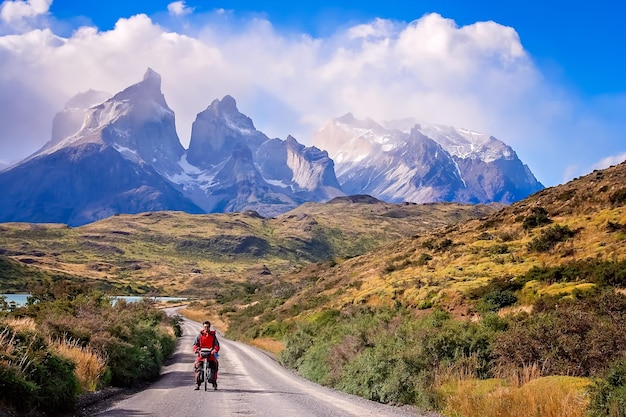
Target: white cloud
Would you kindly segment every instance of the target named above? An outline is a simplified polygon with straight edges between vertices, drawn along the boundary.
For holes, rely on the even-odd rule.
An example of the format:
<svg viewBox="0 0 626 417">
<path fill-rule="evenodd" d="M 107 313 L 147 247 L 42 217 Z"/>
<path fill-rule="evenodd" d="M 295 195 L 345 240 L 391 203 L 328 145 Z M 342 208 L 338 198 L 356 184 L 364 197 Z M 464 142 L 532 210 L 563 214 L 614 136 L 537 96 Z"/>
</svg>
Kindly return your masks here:
<svg viewBox="0 0 626 417">
<path fill-rule="evenodd" d="M 392 22 L 388 20 L 377 18 L 373 22 L 365 24 L 360 24 L 350 28 L 346 31 L 348 39 L 367 38 L 371 37 L 376 38 L 387 37 L 393 34 L 394 26 Z"/>
<path fill-rule="evenodd" d="M 101 32 L 94 28 L 81 28 L 64 40 L 45 27 L 21 34 L 0 36 L 0 141 L 0 154 L 5 159 L 24 158 L 50 139 L 51 119 L 73 95 L 91 88 L 114 93 L 140 80 L 148 66 L 161 74 L 165 98 L 174 111 L 181 142 L 187 147 L 193 120 L 215 99 L 230 93 L 237 100 L 240 111 L 252 118 L 257 128 L 272 137 L 295 136 L 300 142 L 308 144 L 314 131 L 331 118 L 352 112 L 358 117 L 371 117 L 376 120 L 412 117 L 428 122 L 452 125 L 492 134 L 510 144 L 544 183 L 559 182 L 565 168 L 554 175 L 555 161 L 571 158 L 588 144 L 589 131 L 599 132 L 598 123 L 586 125 L 580 122 L 586 110 L 561 88 L 547 84 L 524 49 L 515 30 L 492 22 L 481 22 L 461 27 L 437 14 L 430 14 L 408 24 L 381 19 L 349 28 L 325 39 L 281 34 L 266 20 L 258 18 L 241 21 L 231 12 L 218 10 L 203 17 L 203 27 L 193 27 L 188 22 L 179 33 L 167 30 L 144 15 L 119 20 L 113 30 Z M 189 10 L 181 1 L 169 5 L 169 13 L 184 13 Z M 564 136 L 571 143 L 558 145 L 555 138 Z M 559 178 L 546 181 L 543 174 Z"/>
<path fill-rule="evenodd" d="M 626 152 L 620 154 L 608 156 L 597 162 L 592 166 L 591 170 L 599 170 L 607 168 L 611 166 L 619 164 L 626 161 Z"/>
<path fill-rule="evenodd" d="M 174 16 L 184 16 L 192 13 L 194 9 L 194 8 L 186 6 L 185 2 L 183 1 L 176 1 L 169 4 L 168 4 L 167 8 L 169 13 Z"/>
<path fill-rule="evenodd" d="M 4 24 L 19 30 L 25 30 L 28 28 L 32 27 L 30 21 L 42 15 L 47 15 L 51 4 L 53 0 L 7 0 L 0 5 L 0 18 Z"/>
</svg>

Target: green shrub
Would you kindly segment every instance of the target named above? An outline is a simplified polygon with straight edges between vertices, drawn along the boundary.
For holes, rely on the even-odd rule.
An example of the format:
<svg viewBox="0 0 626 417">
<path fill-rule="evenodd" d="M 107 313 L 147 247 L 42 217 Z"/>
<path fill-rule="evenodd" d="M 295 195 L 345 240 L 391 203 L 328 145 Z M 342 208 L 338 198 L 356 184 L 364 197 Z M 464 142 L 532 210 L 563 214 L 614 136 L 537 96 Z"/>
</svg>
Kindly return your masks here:
<svg viewBox="0 0 626 417">
<path fill-rule="evenodd" d="M 18 367 L 10 365 L 4 362 L 0 361 L 0 406 L 12 406 L 19 411 L 25 411 L 35 407 L 33 400 L 35 399 L 34 395 L 37 390 L 37 385 L 32 381 L 26 380 L 25 376 Z"/>
<path fill-rule="evenodd" d="M 71 362 L 49 352 L 48 347 L 41 335 L 27 331 L 14 332 L 11 328 L 4 326 L 0 332 L 0 402 L 15 409 L 25 411 L 39 410 L 52 414 L 72 410 L 75 405 L 79 389 L 79 384 L 74 372 L 75 365 Z"/>
<path fill-rule="evenodd" d="M 437 244 L 434 249 L 437 252 L 443 252 L 449 250 L 453 245 L 453 241 L 447 238 L 446 238 L 437 243 Z"/>
<path fill-rule="evenodd" d="M 397 310 L 353 307 L 339 314 L 329 312 L 318 315 L 311 321 L 300 324 L 295 332 L 285 338 L 285 347 L 279 357 L 283 364 L 314 380 L 372 400 L 386 403 L 413 404 L 426 408 L 433 408 L 436 402 L 436 396 L 432 388 L 435 368 L 471 357 L 475 358 L 473 371 L 478 375 L 484 376 L 488 374 L 491 359 L 490 342 L 497 326 L 492 319 L 489 326 L 455 321 L 447 312 L 440 310 L 418 319 L 409 311 L 402 309 Z"/>
<path fill-rule="evenodd" d="M 567 201 L 573 198 L 576 194 L 576 190 L 572 189 L 568 190 L 565 190 L 559 193 L 556 197 L 558 200 L 563 201 Z"/>
<path fill-rule="evenodd" d="M 103 387 L 110 385 L 129 386 L 158 377 L 164 358 L 172 354 L 175 348 L 176 337 L 166 330 L 169 325 L 180 334 L 180 318 L 169 318 L 149 300 L 135 303 L 128 303 L 121 300 L 112 305 L 111 298 L 97 292 L 77 293 L 62 286 L 44 287 L 37 295 L 37 301 L 10 314 L 34 318 L 38 330 L 34 333 L 26 331 L 15 332 L 0 321 L 0 403 L 17 410 L 42 411 L 53 413 L 69 411 L 76 405 L 79 384 L 74 373 L 75 364 L 52 353 L 41 335 L 49 336 L 53 339 L 72 339 L 82 346 L 95 350 L 107 359 L 107 368 L 98 382 L 98 386 Z M 10 341 L 11 349 L 6 349 L 5 341 Z"/>
<path fill-rule="evenodd" d="M 492 246 L 488 249 L 488 253 L 494 255 L 499 255 L 509 253 L 509 249 L 508 245 L 504 244 L 497 244 Z"/>
<path fill-rule="evenodd" d="M 626 353 L 626 328 L 623 324 L 623 318 L 626 313 L 626 296 L 611 291 L 593 294 L 580 300 L 541 297 L 535 305 L 533 315 L 521 314 L 511 321 L 507 330 L 499 334 L 492 346 L 497 365 L 510 369 L 519 369 L 535 364 L 541 369 L 544 375 L 567 375 L 585 377 L 598 375 L 605 371 L 612 362 Z"/>
<path fill-rule="evenodd" d="M 327 384 L 331 367 L 328 359 L 332 341 L 327 339 L 316 340 L 316 343 L 308 349 L 298 369 L 299 373 L 305 378 L 318 383 Z"/>
<path fill-rule="evenodd" d="M 427 403 L 422 405 L 432 406 L 432 394 L 428 388 L 429 384 L 421 383 L 422 378 L 429 379 L 425 367 L 421 364 L 413 362 L 409 355 L 405 356 L 394 354 L 390 350 L 388 346 L 367 349 L 347 365 L 343 373 L 342 378 L 338 385 L 339 389 L 377 402 L 397 404 L 406 404 Z"/>
<path fill-rule="evenodd" d="M 147 349 L 144 347 L 137 346 L 119 339 L 115 337 L 111 337 L 104 346 L 108 355 L 108 365 L 111 371 L 111 385 L 121 387 L 129 387 L 146 380 L 153 379 L 158 373 L 159 369 Z"/>
<path fill-rule="evenodd" d="M 622 189 L 617 190 L 610 195 L 609 197 L 609 201 L 615 206 L 619 206 L 623 205 L 626 201 L 626 188 L 622 188 Z"/>
<path fill-rule="evenodd" d="M 245 337 L 252 339 L 264 337 L 265 338 L 273 338 L 279 340 L 283 338 L 291 328 L 291 326 L 288 322 L 280 320 L 281 321 L 274 321 L 264 324 L 259 327 L 254 327 L 249 331 L 245 333 Z"/>
<path fill-rule="evenodd" d="M 626 417 L 626 357 L 622 357 L 613 363 L 609 369 L 605 377 L 594 381 L 589 390 L 590 396 L 590 400 L 588 408 L 588 417 Z"/>
<path fill-rule="evenodd" d="M 514 292 L 510 290 L 505 290 L 497 289 L 483 296 L 477 306 L 478 311 L 482 313 L 493 312 L 505 307 L 515 304 L 517 301 L 517 297 Z"/>
<path fill-rule="evenodd" d="M 416 263 L 418 266 L 422 266 L 426 265 L 429 261 L 433 259 L 432 255 L 431 255 L 427 253 L 421 253 Z"/>
<path fill-rule="evenodd" d="M 531 212 L 523 221 L 522 226 L 525 230 L 529 230 L 537 227 L 551 223 L 552 221 L 549 217 L 547 210 L 544 208 L 539 206 L 531 208 Z"/>
<path fill-rule="evenodd" d="M 568 226 L 556 225 L 543 230 L 539 237 L 537 237 L 527 244 L 528 251 L 542 252 L 546 252 L 554 247 L 557 243 L 562 242 L 573 237 L 575 235 L 574 231 L 570 230 Z"/>
<path fill-rule="evenodd" d="M 179 314 L 166 318 L 169 325 L 173 328 L 174 332 L 174 333 L 177 338 L 182 336 L 183 330 L 182 332 L 182 327 L 183 317 Z"/>
<path fill-rule="evenodd" d="M 587 282 L 596 284 L 599 286 L 608 286 L 621 288 L 626 287 L 626 261 L 605 261 L 593 259 L 581 260 L 562 265 L 550 267 L 540 267 L 534 266 L 526 272 L 524 276 L 519 279 L 520 282 L 527 282 L 533 280 L 550 283 L 549 284 L 561 282 Z"/>
<path fill-rule="evenodd" d="M 304 357 L 313 344 L 315 339 L 315 326 L 309 323 L 307 324 L 301 324 L 296 331 L 289 335 L 286 339 L 285 348 L 280 353 L 278 359 L 284 366 L 298 370 L 304 361 Z"/>
<path fill-rule="evenodd" d="M 143 381 L 154 380 L 159 374 L 161 366 L 165 357 L 173 352 L 175 345 L 175 338 L 161 330 L 159 325 L 163 320 L 167 321 L 163 312 L 144 302 L 132 303 L 121 302 L 116 304 L 107 322 L 106 331 L 98 335 L 92 336 L 92 344 L 97 346 L 99 350 L 108 356 L 108 365 L 111 371 L 111 383 L 115 386 L 131 386 Z"/>
<path fill-rule="evenodd" d="M 502 293 L 514 293 L 522 288 L 527 281 L 518 279 L 513 279 L 509 276 L 503 276 L 492 280 L 485 285 L 471 290 L 467 293 L 470 299 L 492 298 L 499 298 Z M 502 307 L 512 304 L 516 301 L 508 303 L 497 303 Z M 508 297 L 508 295 L 504 297 Z"/>
<path fill-rule="evenodd" d="M 72 410 L 75 406 L 79 390 L 79 383 L 74 373 L 75 365 L 70 361 L 55 355 L 47 353 L 41 362 L 34 364 L 34 369 L 30 376 L 33 382 L 37 385 L 37 389 L 34 395 L 38 410 L 44 410 L 50 414 L 55 414 L 59 412 Z"/>
<path fill-rule="evenodd" d="M 422 247 L 423 247 L 430 250 L 434 250 L 436 246 L 436 243 L 434 239 L 433 238 L 429 238 L 422 243 Z"/>
<path fill-rule="evenodd" d="M 613 233 L 618 231 L 622 231 L 626 230 L 626 225 L 616 222 L 608 221 L 606 227 L 606 231 L 609 233 Z"/>
</svg>

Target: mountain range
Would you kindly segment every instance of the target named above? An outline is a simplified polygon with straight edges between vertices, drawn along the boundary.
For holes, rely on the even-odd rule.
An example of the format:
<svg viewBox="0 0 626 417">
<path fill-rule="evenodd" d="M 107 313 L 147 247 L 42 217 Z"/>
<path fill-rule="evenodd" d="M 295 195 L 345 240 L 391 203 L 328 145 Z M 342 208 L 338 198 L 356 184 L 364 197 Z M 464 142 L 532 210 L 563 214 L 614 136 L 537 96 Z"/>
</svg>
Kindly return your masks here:
<svg viewBox="0 0 626 417">
<path fill-rule="evenodd" d="M 323 202 L 339 196 L 365 194 L 393 203 L 405 201 L 419 203 L 445 201 L 468 203 L 513 203 L 543 188 L 510 147 L 493 137 L 450 127 L 420 124 L 407 120 L 379 124 L 371 119 L 359 120 L 348 114 L 331 121 L 314 135 L 313 146 L 307 147 L 290 136 L 285 139 L 271 138 L 256 129 L 252 120 L 238 111 L 235 99 L 228 95 L 213 102 L 194 120 L 188 149 L 184 149 L 176 133 L 174 112 L 170 109 L 161 90 L 161 76 L 149 68 L 141 81 L 114 95 L 93 90 L 77 95 L 54 117 L 51 139 L 38 151 L 24 160 L 0 172 L 0 221 L 61 223 L 77 226 L 118 214 L 169 210 L 199 213 L 250 211 L 269 217 L 284 213 L 306 202 Z"/>
</svg>

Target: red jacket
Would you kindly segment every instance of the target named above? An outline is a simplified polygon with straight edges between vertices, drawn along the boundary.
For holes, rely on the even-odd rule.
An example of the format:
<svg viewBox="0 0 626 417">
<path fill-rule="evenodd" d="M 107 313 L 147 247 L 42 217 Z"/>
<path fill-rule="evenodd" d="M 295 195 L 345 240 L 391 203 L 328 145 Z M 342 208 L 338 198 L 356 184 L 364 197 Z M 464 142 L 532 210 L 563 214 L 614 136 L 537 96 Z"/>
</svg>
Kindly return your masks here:
<svg viewBox="0 0 626 417">
<path fill-rule="evenodd" d="M 214 353 L 219 352 L 220 347 L 219 342 L 216 336 L 215 331 L 207 331 L 203 329 L 197 336 L 193 346 L 194 352 L 201 348 L 213 348 Z"/>
</svg>

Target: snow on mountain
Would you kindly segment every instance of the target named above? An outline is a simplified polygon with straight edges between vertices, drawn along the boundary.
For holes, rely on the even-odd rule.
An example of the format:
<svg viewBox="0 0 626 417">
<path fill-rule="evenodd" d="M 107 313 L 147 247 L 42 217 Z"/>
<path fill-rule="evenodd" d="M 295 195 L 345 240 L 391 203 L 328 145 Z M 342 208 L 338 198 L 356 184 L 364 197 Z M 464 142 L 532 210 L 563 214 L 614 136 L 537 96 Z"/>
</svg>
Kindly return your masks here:
<svg viewBox="0 0 626 417">
<path fill-rule="evenodd" d="M 343 194 L 340 189 L 333 170 L 332 162 L 326 153 L 300 144 L 291 136 L 287 140 L 271 139 L 255 128 L 251 119 L 238 111 L 234 98 L 226 96 L 221 100 L 214 100 L 206 110 L 198 114 L 192 126 L 192 134 L 185 161 L 181 161 L 185 176 L 170 176 L 170 181 L 181 184 L 192 200 L 209 212 L 224 210 L 255 210 L 264 215 L 275 215 L 289 210 L 306 201 L 324 201 Z M 224 198 L 215 198 L 216 194 L 222 196 L 226 191 L 237 196 L 233 202 L 226 202 Z M 201 176 L 211 181 L 199 181 Z"/>
<path fill-rule="evenodd" d="M 369 194 L 382 200 L 394 202 L 407 201 L 420 203 L 436 201 L 453 201 L 475 203 L 501 202 L 509 204 L 543 188 L 509 146 L 491 136 L 467 130 L 437 125 L 417 124 L 411 119 L 382 123 L 378 123 L 370 119 L 359 120 L 349 113 L 331 121 L 314 135 L 313 145 L 325 150 L 334 161 L 336 174 L 343 191 L 349 194 Z"/>
<path fill-rule="evenodd" d="M 389 129 L 399 130 L 408 134 L 412 129 L 416 129 L 426 136 L 430 137 L 442 146 L 450 154 L 462 159 L 470 158 L 479 159 L 485 162 L 492 162 L 504 158 L 513 158 L 514 153 L 510 147 L 501 141 L 489 135 L 465 129 L 433 124 L 419 123 L 414 119 L 404 119 L 397 121 L 382 122 L 382 125 Z"/>
<path fill-rule="evenodd" d="M 309 148 L 290 136 L 285 140 L 270 138 L 256 129 L 251 118 L 239 112 L 235 99 L 228 95 L 211 103 L 193 122 L 189 148 L 184 150 L 176 133 L 174 112 L 169 108 L 161 91 L 161 76 L 148 67 L 143 80 L 114 95 L 90 90 L 71 99 L 53 121 L 52 138 L 42 149 L 23 161 L 0 172 L 0 187 L 6 194 L 0 205 L 0 221 L 52 221 L 78 225 L 115 214 L 157 210 L 182 210 L 193 213 L 255 210 L 264 217 L 278 215 L 309 201 L 328 201 L 338 196 L 367 194 L 388 202 L 417 202 L 454 201 L 471 203 L 514 202 L 543 188 L 510 147 L 492 136 L 457 128 L 416 123 L 411 119 L 382 123 L 369 119 L 359 120 L 349 113 L 331 121 L 317 132 Z"/>
<path fill-rule="evenodd" d="M 221 100 L 215 100 L 202 112 L 198 114 L 192 125 L 191 139 L 187 153 L 187 159 L 190 164 L 204 168 L 210 168 L 231 155 L 235 148 L 242 144 L 256 149 L 262 143 L 269 139 L 266 135 L 256 129 L 251 119 L 238 111 L 235 100 L 230 96 L 226 96 Z"/>
<path fill-rule="evenodd" d="M 69 100 L 62 111 L 56 114 L 53 120 L 52 130 L 52 134 L 49 146 L 57 144 L 66 138 L 78 132 L 81 127 L 88 109 L 101 103 L 111 97 L 111 94 L 105 92 L 90 90 L 80 93 Z"/>
<path fill-rule="evenodd" d="M 65 134 L 73 129 L 74 120 L 70 121 L 57 129 L 57 135 L 50 143 L 32 156 L 37 156 L 54 153 L 64 148 L 94 143 L 112 147 L 127 157 L 135 161 L 142 161 L 151 165 L 161 173 L 172 173 L 180 168 L 171 161 L 180 159 L 184 151 L 176 132 L 174 112 L 169 108 L 161 91 L 161 76 L 148 67 L 142 81 L 129 87 L 103 102 L 92 106 L 93 101 L 104 96 L 104 93 L 89 92 L 70 101 L 66 107 L 74 110 L 72 119 L 83 113 L 84 117 L 80 128 L 72 134 L 64 137 Z"/>
</svg>

